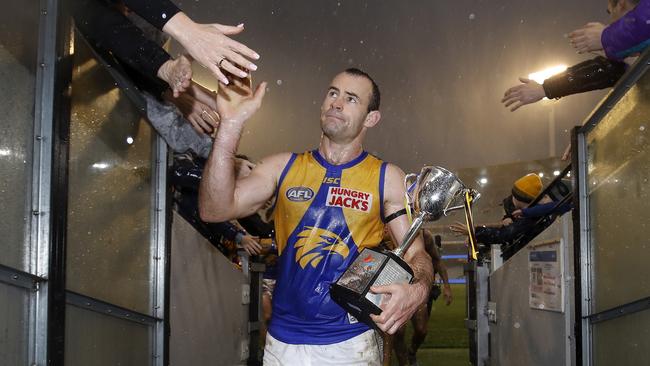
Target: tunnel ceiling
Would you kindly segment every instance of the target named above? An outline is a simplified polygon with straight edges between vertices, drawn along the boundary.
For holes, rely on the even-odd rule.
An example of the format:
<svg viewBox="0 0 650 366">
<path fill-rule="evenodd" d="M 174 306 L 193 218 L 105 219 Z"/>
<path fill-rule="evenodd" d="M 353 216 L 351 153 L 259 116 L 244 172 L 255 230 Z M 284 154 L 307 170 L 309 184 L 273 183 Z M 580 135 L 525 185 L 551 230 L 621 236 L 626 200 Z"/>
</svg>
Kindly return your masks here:
<svg viewBox="0 0 650 366">
<path fill-rule="evenodd" d="M 177 2 L 180 7 L 198 21 L 231 24 L 245 23 L 246 31 L 237 38 L 261 53 L 260 70 L 254 73 L 254 82 L 269 81 L 268 92 L 261 110 L 249 123 L 239 150 L 257 159 L 281 151 L 302 151 L 317 146 L 319 139 L 319 107 L 331 78 L 339 71 L 349 67 L 359 67 L 373 75 L 382 90 L 382 120 L 367 136 L 366 149 L 410 171 L 418 170 L 425 163 L 457 168 L 475 167 L 531 160 L 561 155 L 569 141 L 571 128 L 581 123 L 605 92 L 601 91 L 526 106 L 511 114 L 500 102 L 504 91 L 517 83 L 517 77 L 558 64 L 572 65 L 593 56 L 577 55 L 563 35 L 589 21 L 607 22 L 606 1 L 515 0 L 505 1 L 434 1 L 430 0 L 394 1 L 228 1 L 194 0 Z M 196 75 L 204 84 L 215 85 L 203 68 L 197 68 Z"/>
</svg>

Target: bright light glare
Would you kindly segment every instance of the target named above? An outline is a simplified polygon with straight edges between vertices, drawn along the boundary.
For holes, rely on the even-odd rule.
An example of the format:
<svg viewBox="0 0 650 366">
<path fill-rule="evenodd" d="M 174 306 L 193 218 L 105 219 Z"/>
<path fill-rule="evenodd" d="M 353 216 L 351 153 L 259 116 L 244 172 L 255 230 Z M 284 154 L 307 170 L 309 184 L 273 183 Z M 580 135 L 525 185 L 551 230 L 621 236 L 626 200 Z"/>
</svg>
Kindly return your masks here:
<svg viewBox="0 0 650 366">
<path fill-rule="evenodd" d="M 0 156 L 7 156 L 11 155 L 11 150 L 7 149 L 0 149 Z"/>
<path fill-rule="evenodd" d="M 92 166 L 93 168 L 98 169 L 105 169 L 109 167 L 109 165 L 105 163 L 94 163 Z"/>
<path fill-rule="evenodd" d="M 127 144 L 131 145 L 132 143 L 133 145 L 134 140 L 133 138 L 129 136 L 126 140 Z"/>
<path fill-rule="evenodd" d="M 545 177 L 544 176 L 544 173 L 542 172 L 541 172 L 537 175 L 541 178 Z"/>
<path fill-rule="evenodd" d="M 479 180 L 480 184 L 486 184 L 488 183 L 488 179 L 484 177 L 483 178 L 479 178 L 481 179 Z"/>
<path fill-rule="evenodd" d="M 560 175 L 560 171 L 559 170 L 555 170 L 553 173 L 554 176 L 558 176 Z"/>
<path fill-rule="evenodd" d="M 549 78 L 554 75 L 561 73 L 567 69 L 567 65 L 558 65 L 540 71 L 529 74 L 528 78 L 540 84 L 542 84 L 544 80 Z"/>
</svg>

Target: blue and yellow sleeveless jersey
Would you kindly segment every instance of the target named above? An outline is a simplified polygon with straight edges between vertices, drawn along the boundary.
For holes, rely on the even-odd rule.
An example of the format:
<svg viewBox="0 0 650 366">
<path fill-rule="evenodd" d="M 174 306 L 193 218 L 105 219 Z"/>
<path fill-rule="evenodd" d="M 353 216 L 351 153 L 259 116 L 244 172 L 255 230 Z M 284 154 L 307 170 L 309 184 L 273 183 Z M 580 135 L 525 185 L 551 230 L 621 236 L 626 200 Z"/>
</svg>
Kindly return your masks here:
<svg viewBox="0 0 650 366">
<path fill-rule="evenodd" d="M 383 188 L 386 163 L 366 152 L 348 163 L 340 165 L 329 164 L 317 150 L 299 154 L 293 154 L 283 171 L 278 183 L 276 206 L 274 210 L 276 241 L 280 255 L 278 265 L 278 277 L 273 296 L 273 311 L 269 331 L 277 340 L 292 344 L 331 344 L 349 339 L 370 329 L 365 325 L 348 318 L 347 312 L 330 298 L 329 287 L 345 270 L 363 247 L 377 247 L 381 241 L 383 232 Z"/>
</svg>

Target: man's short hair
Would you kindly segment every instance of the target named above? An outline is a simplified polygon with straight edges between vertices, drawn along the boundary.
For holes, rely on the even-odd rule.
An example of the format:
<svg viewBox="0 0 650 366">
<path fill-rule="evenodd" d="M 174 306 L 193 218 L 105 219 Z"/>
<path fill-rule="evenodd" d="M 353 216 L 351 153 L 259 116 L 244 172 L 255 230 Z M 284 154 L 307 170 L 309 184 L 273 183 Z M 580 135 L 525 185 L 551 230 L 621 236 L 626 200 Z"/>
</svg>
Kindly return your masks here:
<svg viewBox="0 0 650 366">
<path fill-rule="evenodd" d="M 368 105 L 368 112 L 375 111 L 379 110 L 380 102 L 380 97 L 381 99 L 379 88 L 373 78 L 365 72 L 359 69 L 355 68 L 349 68 L 344 71 L 347 75 L 348 74 L 356 76 L 363 77 L 370 81 L 372 85 L 372 90 L 371 97 L 370 101 Z"/>
</svg>

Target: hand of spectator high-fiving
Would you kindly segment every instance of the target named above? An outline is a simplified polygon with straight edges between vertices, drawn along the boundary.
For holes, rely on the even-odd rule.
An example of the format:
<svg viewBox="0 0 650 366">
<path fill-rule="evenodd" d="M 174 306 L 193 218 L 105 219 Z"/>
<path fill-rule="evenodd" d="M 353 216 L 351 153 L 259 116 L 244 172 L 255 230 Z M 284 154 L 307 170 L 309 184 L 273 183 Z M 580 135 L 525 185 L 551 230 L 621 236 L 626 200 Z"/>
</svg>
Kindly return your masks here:
<svg viewBox="0 0 650 366">
<path fill-rule="evenodd" d="M 603 30 L 607 27 L 604 24 L 596 22 L 590 22 L 580 28 L 575 30 L 567 35 L 572 46 L 576 49 L 578 53 L 584 53 L 602 50 L 603 48 L 601 38 Z"/>
<path fill-rule="evenodd" d="M 157 76 L 161 79 L 168 83 L 169 86 L 172 91 L 175 98 L 185 91 L 190 87 L 193 74 L 192 71 L 190 59 L 183 54 L 176 59 L 171 59 L 167 61 L 158 69 Z"/>
<path fill-rule="evenodd" d="M 545 93 L 542 85 L 531 79 L 520 77 L 519 79 L 522 84 L 517 85 L 510 88 L 505 92 L 501 101 L 504 105 L 506 107 L 513 105 L 510 110 L 513 112 L 522 106 L 525 105 L 537 102 L 545 97 Z"/>
<path fill-rule="evenodd" d="M 240 246 L 250 255 L 256 255 L 260 254 L 262 250 L 262 246 L 259 242 L 259 238 L 246 234 L 241 238 Z"/>
<path fill-rule="evenodd" d="M 467 235 L 468 235 L 467 226 L 466 224 L 459 222 L 455 222 L 455 223 L 449 226 L 449 228 L 456 236 Z"/>
<path fill-rule="evenodd" d="M 227 37 L 241 33 L 244 29 L 244 25 L 232 26 L 217 24 L 200 24 L 193 21 L 182 12 L 178 12 L 163 26 L 163 31 L 174 37 L 196 61 L 208 69 L 224 84 L 230 83 L 223 70 L 238 76 L 247 77 L 247 72 L 241 69 L 254 71 L 258 67 L 248 59 L 256 60 L 260 57 L 257 53 L 246 46 Z"/>
<path fill-rule="evenodd" d="M 191 95 L 187 93 L 183 93 L 177 98 L 171 98 L 167 97 L 166 99 L 176 105 L 180 112 L 192 126 L 195 131 L 201 134 L 211 134 L 215 131 L 219 124 L 220 118 L 217 112 L 208 105 L 201 102 Z"/>
</svg>

